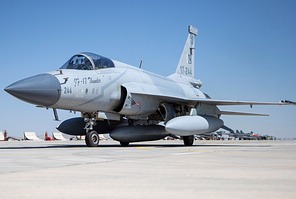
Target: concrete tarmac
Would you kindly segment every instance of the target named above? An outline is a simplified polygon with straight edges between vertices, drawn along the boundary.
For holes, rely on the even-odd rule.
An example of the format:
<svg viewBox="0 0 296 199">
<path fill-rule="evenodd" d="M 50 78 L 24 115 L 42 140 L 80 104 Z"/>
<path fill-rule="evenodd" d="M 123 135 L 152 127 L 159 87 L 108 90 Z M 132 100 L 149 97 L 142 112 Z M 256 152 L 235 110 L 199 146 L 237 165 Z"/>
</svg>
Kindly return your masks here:
<svg viewBox="0 0 296 199">
<path fill-rule="evenodd" d="M 162 141 L 135 143 L 128 147 L 120 147 L 116 141 L 101 141 L 99 148 L 87 148 L 83 141 L 58 141 L 44 142 L 22 141 L 0 142 L 0 199 L 7 199 L 20 198 L 24 199 L 41 198 L 46 199 L 59 198 L 69 198 L 73 199 L 90 198 L 96 199 L 103 198 L 195 198 L 295 198 L 296 194 L 296 141 L 196 141 L 193 147 L 184 147 L 182 141 Z"/>
</svg>

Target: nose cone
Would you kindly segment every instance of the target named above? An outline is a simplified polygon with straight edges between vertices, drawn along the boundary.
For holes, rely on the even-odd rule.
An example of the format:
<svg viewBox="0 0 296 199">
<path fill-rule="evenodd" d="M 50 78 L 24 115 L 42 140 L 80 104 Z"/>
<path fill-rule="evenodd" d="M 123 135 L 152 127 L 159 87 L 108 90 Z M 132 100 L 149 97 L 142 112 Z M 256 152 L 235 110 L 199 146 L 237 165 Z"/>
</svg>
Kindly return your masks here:
<svg viewBox="0 0 296 199">
<path fill-rule="evenodd" d="M 33 76 L 16 82 L 3 89 L 7 92 L 17 98 L 26 102 L 47 107 L 53 105 L 59 101 L 61 93 L 61 88 L 59 80 L 54 76 L 49 74 L 41 74 L 39 75 Z"/>
</svg>

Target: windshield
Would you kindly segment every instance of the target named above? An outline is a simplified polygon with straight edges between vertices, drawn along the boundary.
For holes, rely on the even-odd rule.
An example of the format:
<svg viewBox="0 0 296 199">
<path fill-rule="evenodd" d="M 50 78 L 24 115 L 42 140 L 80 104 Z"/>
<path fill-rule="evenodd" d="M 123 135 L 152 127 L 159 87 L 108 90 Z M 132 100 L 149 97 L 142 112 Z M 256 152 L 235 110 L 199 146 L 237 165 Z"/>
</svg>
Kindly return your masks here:
<svg viewBox="0 0 296 199">
<path fill-rule="evenodd" d="M 104 68 L 108 68 L 115 67 L 113 61 L 105 57 L 92 53 L 83 53 L 75 55 L 68 60 L 61 68 L 62 69 L 67 69 L 86 70 L 94 70 Z"/>
</svg>

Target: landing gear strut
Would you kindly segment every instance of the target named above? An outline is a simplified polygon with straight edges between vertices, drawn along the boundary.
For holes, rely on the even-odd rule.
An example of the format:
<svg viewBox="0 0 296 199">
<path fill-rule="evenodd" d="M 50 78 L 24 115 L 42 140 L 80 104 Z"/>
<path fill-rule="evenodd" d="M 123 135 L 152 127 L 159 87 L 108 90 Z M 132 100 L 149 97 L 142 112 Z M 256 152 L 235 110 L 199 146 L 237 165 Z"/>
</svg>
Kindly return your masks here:
<svg viewBox="0 0 296 199">
<path fill-rule="evenodd" d="M 183 136 L 183 141 L 185 146 L 192 146 L 194 142 L 194 135 L 190 135 L 192 136 Z"/>
</svg>

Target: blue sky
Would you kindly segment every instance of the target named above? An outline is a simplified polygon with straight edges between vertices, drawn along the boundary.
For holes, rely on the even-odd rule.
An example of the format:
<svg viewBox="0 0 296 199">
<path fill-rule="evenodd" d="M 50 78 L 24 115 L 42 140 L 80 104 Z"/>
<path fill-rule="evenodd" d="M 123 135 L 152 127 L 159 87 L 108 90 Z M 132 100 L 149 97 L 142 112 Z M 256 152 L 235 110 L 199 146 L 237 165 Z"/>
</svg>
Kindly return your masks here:
<svg viewBox="0 0 296 199">
<path fill-rule="evenodd" d="M 251 100 L 264 101 L 278 101 L 282 99 L 288 99 L 296 101 L 296 82 L 295 77 L 296 71 L 296 1 L 249 0 L 219 1 L 210 0 L 206 1 L 191 0 L 179 1 L 150 1 L 132 0 L 122 1 L 76 0 L 28 1 L 0 0 L 0 25 L 1 29 L 0 46 L 1 71 L 0 88 L 0 130 L 6 129 L 10 135 L 21 137 L 24 131 L 34 131 L 39 135 L 43 135 L 45 131 L 52 132 L 59 123 L 54 121 L 52 111 L 38 108 L 18 100 L 3 91 L 6 86 L 18 80 L 37 74 L 57 69 L 75 53 L 87 51 L 96 53 L 137 66 L 144 59 L 143 69 L 162 75 L 168 75 L 174 72 L 187 36 L 187 26 L 191 24 L 199 28 L 199 34 L 197 40 L 195 77 L 203 81 L 202 90 L 215 99 Z M 241 129 L 246 132 L 253 131 L 257 133 L 273 135 L 279 137 L 296 137 L 296 107 L 272 106 L 256 107 L 224 107 L 220 109 L 266 113 L 271 114 L 271 117 L 241 117 L 223 116 L 224 123 L 234 129 Z M 64 120 L 73 117 L 80 117 L 66 111 L 59 111 L 60 119 Z"/>
</svg>

